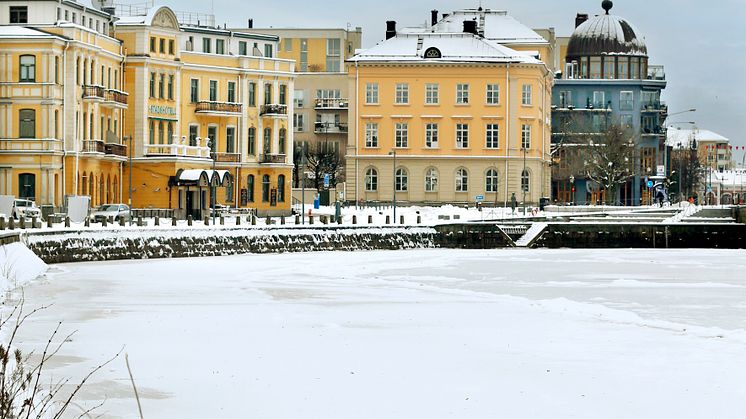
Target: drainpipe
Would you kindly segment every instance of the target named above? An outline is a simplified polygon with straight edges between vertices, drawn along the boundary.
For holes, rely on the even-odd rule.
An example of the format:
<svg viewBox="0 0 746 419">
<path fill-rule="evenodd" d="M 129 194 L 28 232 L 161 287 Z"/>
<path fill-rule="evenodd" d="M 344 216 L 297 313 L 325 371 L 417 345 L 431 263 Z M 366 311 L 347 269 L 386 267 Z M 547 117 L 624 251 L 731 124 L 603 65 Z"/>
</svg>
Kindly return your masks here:
<svg viewBox="0 0 746 419">
<path fill-rule="evenodd" d="M 358 128 L 359 119 L 359 64 L 356 60 L 355 65 L 356 74 L 355 79 L 356 86 L 355 89 L 356 98 L 355 105 L 355 151 L 356 155 L 355 162 L 355 201 L 356 209 L 359 201 L 358 193 L 360 185 L 359 160 L 359 126 Z"/>
<path fill-rule="evenodd" d="M 65 114 L 67 110 L 66 102 L 67 96 L 67 90 L 68 84 L 66 79 L 67 77 L 67 51 L 71 41 L 65 41 L 65 47 L 63 51 L 63 73 L 62 78 L 63 82 L 62 123 L 63 143 L 62 147 L 63 151 L 62 170 L 62 194 L 63 200 L 66 193 L 66 159 L 67 155 L 66 142 L 67 138 L 66 131 L 66 121 Z M 76 187 L 77 192 L 77 174 L 75 177 Z"/>
<path fill-rule="evenodd" d="M 509 169 L 510 147 L 510 110 L 511 106 L 510 97 L 510 62 L 507 63 L 506 80 L 506 119 L 505 117 L 506 125 L 506 148 L 505 171 L 505 191 L 506 189 L 504 205 L 506 208 L 508 204 L 509 186 Z"/>
</svg>

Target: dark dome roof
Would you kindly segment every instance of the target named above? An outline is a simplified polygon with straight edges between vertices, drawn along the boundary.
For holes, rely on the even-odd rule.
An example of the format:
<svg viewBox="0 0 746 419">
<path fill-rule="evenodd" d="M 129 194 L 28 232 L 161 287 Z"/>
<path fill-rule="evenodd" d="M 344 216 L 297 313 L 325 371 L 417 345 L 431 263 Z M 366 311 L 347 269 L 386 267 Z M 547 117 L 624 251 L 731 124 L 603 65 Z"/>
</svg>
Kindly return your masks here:
<svg viewBox="0 0 746 419">
<path fill-rule="evenodd" d="M 566 57 L 595 56 L 611 54 L 626 55 L 647 56 L 647 48 L 643 40 L 638 36 L 638 32 L 632 24 L 620 17 L 608 14 L 607 8 L 607 14 L 596 16 L 586 21 L 577 27 L 569 41 Z"/>
</svg>

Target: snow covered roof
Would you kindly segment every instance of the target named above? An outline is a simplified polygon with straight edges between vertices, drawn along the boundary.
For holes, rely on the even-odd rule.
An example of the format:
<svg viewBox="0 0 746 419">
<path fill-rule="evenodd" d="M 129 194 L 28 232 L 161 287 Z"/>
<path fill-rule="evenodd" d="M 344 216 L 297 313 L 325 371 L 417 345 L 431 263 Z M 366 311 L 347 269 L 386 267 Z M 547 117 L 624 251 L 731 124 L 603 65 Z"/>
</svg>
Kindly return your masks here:
<svg viewBox="0 0 746 419">
<path fill-rule="evenodd" d="M 349 60 L 353 62 L 470 62 L 518 63 L 537 64 L 542 62 L 526 54 L 513 50 L 497 43 L 472 34 L 463 33 L 404 33 L 384 41 L 371 48 L 360 52 Z M 438 55 L 425 57 L 427 51 L 437 51 Z"/>
<path fill-rule="evenodd" d="M 146 15 L 122 16 L 115 22 L 115 26 L 157 26 L 168 27 L 174 29 L 179 29 L 180 25 L 176 16 L 172 9 L 167 6 L 162 6 L 156 5 L 150 9 Z M 160 15 L 158 19 L 155 19 L 156 15 Z"/>
<path fill-rule="evenodd" d="M 639 32 L 631 23 L 620 17 L 607 13 L 613 5 L 609 5 L 606 14 L 599 15 L 585 21 L 575 29 L 568 43 L 567 55 L 568 59 L 583 56 L 595 56 L 609 54 L 617 54 L 647 56 L 647 48 Z"/>
<path fill-rule="evenodd" d="M 63 39 L 64 37 L 30 28 L 26 27 L 18 26 L 0 26 L 0 38 L 54 38 Z"/>
<path fill-rule="evenodd" d="M 468 20 L 477 21 L 477 29 L 486 39 L 505 44 L 548 44 L 547 40 L 528 27 L 524 25 L 503 10 L 479 9 L 461 9 L 453 12 L 441 20 L 434 26 L 426 30 L 442 33 L 454 33 L 463 32 L 463 21 Z M 425 28 L 406 28 L 401 32 L 408 33 L 424 32 Z"/>
<path fill-rule="evenodd" d="M 212 181 L 217 185 L 224 186 L 232 181 L 232 176 L 228 170 L 216 170 L 194 169 L 188 169 L 184 170 L 179 170 L 176 175 L 176 183 L 179 185 L 198 185 L 205 186 L 210 185 Z"/>
<path fill-rule="evenodd" d="M 709 130 L 703 130 L 696 128 L 687 129 L 679 128 L 669 128 L 667 131 L 667 145 L 674 147 L 678 147 L 678 144 L 689 145 L 690 140 L 694 139 L 698 142 L 730 143 L 729 139 L 721 135 Z"/>
</svg>

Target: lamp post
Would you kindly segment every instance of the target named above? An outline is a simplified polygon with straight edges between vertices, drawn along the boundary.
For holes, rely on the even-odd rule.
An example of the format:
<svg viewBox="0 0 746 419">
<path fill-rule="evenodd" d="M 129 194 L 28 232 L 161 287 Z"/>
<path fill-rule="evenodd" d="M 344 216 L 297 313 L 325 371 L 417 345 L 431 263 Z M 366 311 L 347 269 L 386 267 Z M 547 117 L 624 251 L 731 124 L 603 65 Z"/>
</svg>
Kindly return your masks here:
<svg viewBox="0 0 746 419">
<path fill-rule="evenodd" d="M 217 148 L 216 139 L 212 138 L 209 140 L 210 148 L 214 148 L 215 152 L 212 152 L 212 176 L 210 177 L 211 195 L 211 203 L 212 221 L 212 225 L 215 226 L 216 213 L 216 186 L 213 180 L 216 173 L 216 166 Z"/>
<path fill-rule="evenodd" d="M 128 140 L 129 144 L 129 171 L 128 176 L 129 180 L 128 201 L 128 205 L 131 212 L 132 206 L 132 195 L 133 191 L 132 184 L 132 173 L 133 159 L 132 155 L 134 151 L 132 147 L 132 143 L 133 135 L 130 135 Z M 129 224 L 132 225 L 132 217 L 129 217 Z"/>
<path fill-rule="evenodd" d="M 527 213 L 526 208 L 526 193 L 528 188 L 528 184 L 523 186 L 523 179 L 526 172 L 526 156 L 527 150 L 524 138 L 522 138 L 521 144 L 523 152 L 523 170 L 521 176 L 522 201 L 524 212 L 525 217 Z"/>
<path fill-rule="evenodd" d="M 393 156 L 393 171 L 392 169 L 393 177 L 393 223 L 396 224 L 396 168 L 396 150 L 393 150 L 388 153 Z"/>
<path fill-rule="evenodd" d="M 571 186 L 571 203 L 574 207 L 575 203 L 575 187 L 574 185 L 575 179 L 574 175 L 570 175 L 569 179 Z"/>
</svg>

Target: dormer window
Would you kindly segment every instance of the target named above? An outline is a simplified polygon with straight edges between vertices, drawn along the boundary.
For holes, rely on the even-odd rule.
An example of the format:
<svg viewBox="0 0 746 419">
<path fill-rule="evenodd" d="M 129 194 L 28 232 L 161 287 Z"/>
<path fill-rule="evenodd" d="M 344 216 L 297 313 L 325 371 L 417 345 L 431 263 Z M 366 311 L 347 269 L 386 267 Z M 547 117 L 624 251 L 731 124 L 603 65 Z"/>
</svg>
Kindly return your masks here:
<svg viewBox="0 0 746 419">
<path fill-rule="evenodd" d="M 436 48 L 432 47 L 430 48 L 429 48 L 425 51 L 424 58 L 429 59 L 438 59 L 442 57 L 440 50 Z"/>
</svg>

